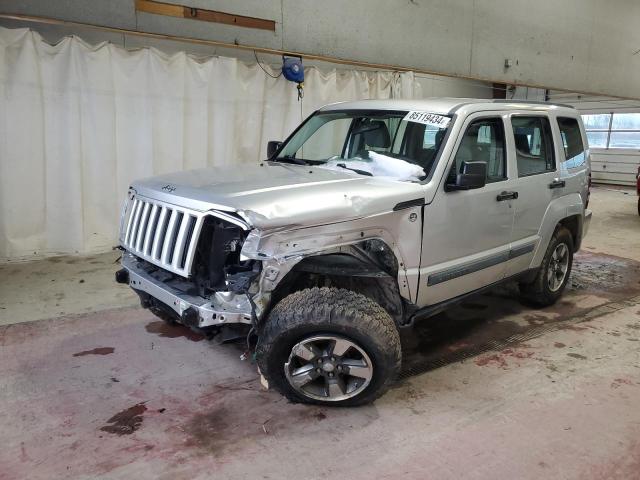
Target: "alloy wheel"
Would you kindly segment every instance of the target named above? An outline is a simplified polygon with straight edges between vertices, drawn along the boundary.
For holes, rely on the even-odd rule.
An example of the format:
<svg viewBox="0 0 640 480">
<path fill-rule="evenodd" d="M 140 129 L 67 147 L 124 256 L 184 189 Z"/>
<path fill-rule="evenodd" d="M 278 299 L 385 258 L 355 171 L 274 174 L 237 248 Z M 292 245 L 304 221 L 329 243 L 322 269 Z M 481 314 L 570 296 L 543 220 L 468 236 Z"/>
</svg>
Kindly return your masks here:
<svg viewBox="0 0 640 480">
<path fill-rule="evenodd" d="M 331 401 L 339 401 L 351 398 L 362 392 L 369 384 L 373 375 L 373 365 L 368 355 L 362 348 L 352 341 L 342 337 L 330 335 L 322 335 L 307 338 L 294 345 L 284 366 L 286 377 L 290 384 L 296 391 L 305 396 L 316 400 Z"/>
<path fill-rule="evenodd" d="M 554 250 L 547 269 L 547 280 L 549 288 L 552 292 L 558 291 L 564 283 L 568 271 L 569 263 L 569 247 L 564 243 L 559 243 Z"/>
</svg>

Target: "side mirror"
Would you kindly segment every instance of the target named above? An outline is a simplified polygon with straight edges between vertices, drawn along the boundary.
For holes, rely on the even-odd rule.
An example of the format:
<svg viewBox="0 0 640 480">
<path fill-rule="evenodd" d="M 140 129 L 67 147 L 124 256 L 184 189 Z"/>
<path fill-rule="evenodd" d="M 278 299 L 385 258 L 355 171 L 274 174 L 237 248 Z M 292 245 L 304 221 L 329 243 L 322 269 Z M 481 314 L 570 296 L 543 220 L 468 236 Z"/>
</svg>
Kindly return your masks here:
<svg viewBox="0 0 640 480">
<path fill-rule="evenodd" d="M 269 141 L 267 147 L 267 155 L 268 159 L 271 159 L 281 146 L 283 142 L 277 141 Z"/>
<path fill-rule="evenodd" d="M 446 184 L 445 191 L 466 190 L 480 188 L 484 187 L 486 183 L 487 166 L 486 162 L 477 161 L 475 162 L 463 162 L 461 166 L 460 173 L 457 174 L 455 183 Z"/>
</svg>

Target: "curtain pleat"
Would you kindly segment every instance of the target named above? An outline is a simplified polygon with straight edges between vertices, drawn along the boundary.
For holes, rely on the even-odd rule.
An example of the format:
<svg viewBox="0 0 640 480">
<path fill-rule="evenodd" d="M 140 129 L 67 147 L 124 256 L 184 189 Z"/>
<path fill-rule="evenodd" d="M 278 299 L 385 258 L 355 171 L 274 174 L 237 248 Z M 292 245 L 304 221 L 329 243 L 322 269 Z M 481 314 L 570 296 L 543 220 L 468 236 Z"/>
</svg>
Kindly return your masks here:
<svg viewBox="0 0 640 480">
<path fill-rule="evenodd" d="M 55 46 L 48 45 L 35 31 L 0 28 L 0 258 L 11 259 L 53 254 L 101 252 L 115 246 L 121 205 L 131 180 L 179 170 L 257 162 L 265 158 L 267 141 L 285 139 L 303 119 L 321 106 L 333 102 L 372 98 L 413 98 L 421 95 L 412 73 L 305 69 L 305 97 L 298 102 L 295 84 L 266 75 L 258 65 L 224 57 L 198 59 L 182 52 L 169 56 L 153 48 L 131 51 L 106 43 L 92 46 L 75 37 L 67 37 Z"/>
</svg>

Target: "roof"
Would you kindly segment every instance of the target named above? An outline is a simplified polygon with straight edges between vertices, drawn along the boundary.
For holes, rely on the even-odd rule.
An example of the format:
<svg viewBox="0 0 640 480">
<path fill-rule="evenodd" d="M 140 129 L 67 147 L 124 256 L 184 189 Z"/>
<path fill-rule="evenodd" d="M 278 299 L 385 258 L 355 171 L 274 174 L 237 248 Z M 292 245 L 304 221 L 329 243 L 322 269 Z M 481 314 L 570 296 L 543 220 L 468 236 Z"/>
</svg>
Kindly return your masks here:
<svg viewBox="0 0 640 480">
<path fill-rule="evenodd" d="M 561 109 L 571 109 L 575 114 L 576 110 L 571 106 L 567 105 L 517 100 L 459 98 L 427 98 L 425 99 L 403 100 L 364 100 L 349 102 L 341 102 L 327 105 L 321 108 L 322 111 L 345 110 L 389 110 L 412 111 L 424 111 L 441 114 L 452 114 L 465 106 L 471 111 L 496 110 L 526 110 L 547 111 Z"/>
</svg>

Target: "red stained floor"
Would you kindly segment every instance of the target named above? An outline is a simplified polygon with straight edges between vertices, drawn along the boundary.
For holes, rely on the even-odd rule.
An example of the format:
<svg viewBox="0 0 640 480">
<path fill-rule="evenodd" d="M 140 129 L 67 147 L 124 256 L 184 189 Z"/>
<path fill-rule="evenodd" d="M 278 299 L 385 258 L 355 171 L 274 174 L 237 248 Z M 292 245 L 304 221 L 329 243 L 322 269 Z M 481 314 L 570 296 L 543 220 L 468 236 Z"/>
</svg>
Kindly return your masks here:
<svg viewBox="0 0 640 480">
<path fill-rule="evenodd" d="M 492 478 L 640 479 L 640 310 L 629 300 L 639 294 L 630 277 L 638 274 L 638 263 L 604 257 L 600 268 L 590 267 L 597 259 L 590 253 L 573 277 L 577 284 L 557 306 L 539 313 L 528 309 L 504 293 L 478 297 L 418 330 L 413 350 L 407 350 L 406 365 L 413 369 L 426 360 L 442 367 L 404 380 L 373 405 L 356 409 L 331 409 L 288 404 L 279 394 L 261 389 L 254 364 L 240 360 L 241 346 L 219 345 L 181 326 L 169 326 L 137 307 L 0 327 L 0 479 L 94 478 L 294 478 Z M 460 362 L 460 353 L 555 322 L 558 328 L 526 342 L 516 342 Z M 589 312 L 588 305 L 610 305 L 610 312 L 583 323 L 562 323 Z M 603 275 L 612 279 L 605 293 L 597 277 Z"/>
</svg>

